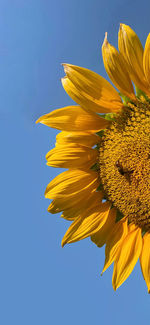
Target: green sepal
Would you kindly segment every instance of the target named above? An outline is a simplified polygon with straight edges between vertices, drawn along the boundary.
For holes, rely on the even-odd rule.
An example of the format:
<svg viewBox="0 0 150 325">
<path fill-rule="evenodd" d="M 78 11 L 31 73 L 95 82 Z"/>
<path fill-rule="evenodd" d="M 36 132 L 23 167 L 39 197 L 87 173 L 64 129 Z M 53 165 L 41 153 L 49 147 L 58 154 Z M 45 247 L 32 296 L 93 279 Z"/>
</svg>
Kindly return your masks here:
<svg viewBox="0 0 150 325">
<path fill-rule="evenodd" d="M 103 190 L 103 186 L 104 185 L 100 184 L 99 185 L 96 190 L 96 191 L 100 191 Z"/>
<path fill-rule="evenodd" d="M 140 99 L 142 95 L 144 97 L 146 101 L 149 101 L 149 99 L 145 93 L 135 85 L 136 97 Z"/>
<path fill-rule="evenodd" d="M 108 113 L 104 114 L 100 114 L 100 118 L 101 117 L 109 121 L 114 121 L 115 119 L 116 113 Z"/>
<path fill-rule="evenodd" d="M 125 216 L 117 209 L 116 220 L 115 222 L 117 223 L 119 221 Z"/>
<path fill-rule="evenodd" d="M 99 144 L 96 144 L 94 148 L 95 150 L 99 150 L 100 146 Z"/>
<path fill-rule="evenodd" d="M 99 130 L 101 131 L 96 132 L 97 135 L 102 138 L 104 134 L 104 130 Z"/>
<path fill-rule="evenodd" d="M 121 97 L 123 101 L 123 104 L 125 105 L 129 104 L 127 103 L 132 101 L 126 96 L 120 92 L 119 93 L 119 94 Z"/>
<path fill-rule="evenodd" d="M 144 237 L 144 236 L 147 231 L 144 229 L 142 229 L 142 237 Z"/>
<path fill-rule="evenodd" d="M 105 119 L 109 121 L 114 121 L 115 119 L 116 113 L 108 113 L 106 114 L 105 115 Z"/>
<path fill-rule="evenodd" d="M 114 206 L 112 202 L 110 209 L 110 210 L 114 208 Z"/>
<path fill-rule="evenodd" d="M 98 163 L 96 163 L 89 168 L 94 171 L 98 171 L 99 170 L 99 166 Z"/>
</svg>

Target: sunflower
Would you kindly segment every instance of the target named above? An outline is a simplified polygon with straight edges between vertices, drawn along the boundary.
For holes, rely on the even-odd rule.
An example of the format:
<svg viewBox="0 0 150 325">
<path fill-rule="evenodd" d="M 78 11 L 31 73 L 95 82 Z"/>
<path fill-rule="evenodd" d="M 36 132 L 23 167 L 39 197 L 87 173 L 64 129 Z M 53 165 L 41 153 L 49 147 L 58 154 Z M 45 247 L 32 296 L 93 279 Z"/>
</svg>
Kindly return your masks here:
<svg viewBox="0 0 150 325">
<path fill-rule="evenodd" d="M 139 258 L 144 279 L 150 293 L 150 33 L 147 38 L 144 51 L 137 34 L 128 26 L 121 23 L 118 38 L 118 51 L 108 42 L 106 33 L 102 49 L 103 62 L 106 70 L 111 80 L 119 92 L 106 80 L 94 72 L 87 69 L 69 64 L 63 64 L 66 75 L 62 80 L 62 84 L 66 92 L 78 105 L 61 108 L 41 117 L 36 121 L 62 131 L 56 136 L 56 147 L 47 153 L 46 157 L 48 166 L 67 168 L 64 172 L 51 181 L 46 188 L 45 197 L 52 200 L 48 208 L 48 212 L 55 213 L 63 212 L 61 217 L 72 222 L 62 240 L 62 245 L 75 242 L 90 236 L 92 241 L 99 247 L 105 245 L 105 260 L 103 272 L 114 262 L 112 282 L 114 291 L 128 278 Z"/>
</svg>

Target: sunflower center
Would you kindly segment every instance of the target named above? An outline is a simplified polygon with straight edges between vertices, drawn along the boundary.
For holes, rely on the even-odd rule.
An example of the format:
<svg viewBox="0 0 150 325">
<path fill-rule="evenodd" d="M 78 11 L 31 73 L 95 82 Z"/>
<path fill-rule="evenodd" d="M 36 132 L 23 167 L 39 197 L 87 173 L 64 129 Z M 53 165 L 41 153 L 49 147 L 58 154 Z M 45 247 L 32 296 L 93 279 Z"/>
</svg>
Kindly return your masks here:
<svg viewBox="0 0 150 325">
<path fill-rule="evenodd" d="M 119 114 L 109 128 L 104 131 L 99 151 L 100 177 L 106 196 L 121 213 L 128 218 L 129 221 L 134 223 L 146 231 L 150 231 L 150 103 L 139 101 L 136 105 L 130 104 Z"/>
</svg>

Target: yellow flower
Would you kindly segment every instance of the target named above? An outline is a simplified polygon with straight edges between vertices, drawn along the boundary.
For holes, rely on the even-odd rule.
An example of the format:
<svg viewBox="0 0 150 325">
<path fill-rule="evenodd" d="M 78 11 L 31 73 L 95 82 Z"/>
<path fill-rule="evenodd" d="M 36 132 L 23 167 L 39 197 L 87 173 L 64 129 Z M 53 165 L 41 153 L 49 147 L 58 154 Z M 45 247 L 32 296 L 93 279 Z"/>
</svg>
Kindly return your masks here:
<svg viewBox="0 0 150 325">
<path fill-rule="evenodd" d="M 114 262 L 114 267 L 112 283 L 115 290 L 125 281 L 132 271 L 139 258 L 143 275 L 150 293 L 150 34 L 147 38 L 144 51 L 139 39 L 133 30 L 128 26 L 121 23 L 119 33 L 118 42 L 119 52 L 108 42 L 106 34 L 102 48 L 103 61 L 107 73 L 119 92 L 107 81 L 102 77 L 90 70 L 69 64 L 63 64 L 66 75 L 62 80 L 62 84 L 67 93 L 78 105 L 65 107 L 54 111 L 39 118 L 38 122 L 61 130 L 56 139 L 56 146 L 46 156 L 48 166 L 68 168 L 67 170 L 58 176 L 47 185 L 45 197 L 52 200 L 48 210 L 52 213 L 62 212 L 62 217 L 72 222 L 62 241 L 62 246 L 82 239 L 91 236 L 92 241 L 99 247 L 106 244 L 105 253 L 105 261 L 103 272 Z"/>
</svg>

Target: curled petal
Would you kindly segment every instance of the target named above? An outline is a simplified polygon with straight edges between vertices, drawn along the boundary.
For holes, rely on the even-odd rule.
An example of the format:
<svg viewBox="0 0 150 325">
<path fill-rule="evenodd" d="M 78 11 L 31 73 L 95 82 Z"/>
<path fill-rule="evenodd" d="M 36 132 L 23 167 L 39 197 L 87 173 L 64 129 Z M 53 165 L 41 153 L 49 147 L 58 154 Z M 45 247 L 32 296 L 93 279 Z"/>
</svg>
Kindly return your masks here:
<svg viewBox="0 0 150 325">
<path fill-rule="evenodd" d="M 135 100 L 135 98 L 133 86 L 130 78 L 128 73 L 126 69 L 126 63 L 122 55 L 108 42 L 107 37 L 107 33 L 106 33 L 102 48 L 102 52 L 104 65 L 107 72 L 110 78 L 114 84 L 119 90 L 122 93 L 126 96 L 134 100 Z"/>
<path fill-rule="evenodd" d="M 99 204 L 100 204 L 102 200 L 103 194 L 101 191 L 96 192 L 95 189 L 91 188 L 91 191 L 85 191 L 79 196 L 77 198 L 75 192 L 74 194 L 75 200 L 70 200 L 72 201 L 67 200 L 67 196 L 68 195 L 64 196 L 63 200 L 57 199 L 57 198 L 52 201 L 48 208 L 48 212 L 52 213 L 53 214 L 63 211 L 61 217 L 67 220 L 73 220 L 77 217 L 79 217 L 80 213 L 86 210 L 87 208 L 87 201 L 90 207 L 91 207 L 96 203 L 94 202 L 99 202 Z"/>
<path fill-rule="evenodd" d="M 127 227 L 127 221 L 123 219 L 124 220 L 122 220 L 114 224 L 112 230 L 110 233 L 106 242 L 105 255 L 105 262 L 103 270 L 103 272 L 113 263 L 116 257 L 118 249 L 122 241 L 126 235 L 128 230 Z"/>
<path fill-rule="evenodd" d="M 130 228 L 128 233 L 122 242 L 118 250 L 117 255 L 115 259 L 113 277 L 112 282 L 114 290 L 116 290 L 128 277 L 132 271 L 141 253 L 142 246 L 142 242 L 141 229 L 133 225 L 132 225 L 128 227 Z"/>
<path fill-rule="evenodd" d="M 101 204 L 103 196 L 103 193 L 100 191 L 96 192 L 94 192 L 89 194 L 84 200 L 81 198 L 77 206 L 76 202 L 73 201 L 72 203 L 72 207 L 68 209 L 66 208 L 61 216 L 63 218 L 69 220 L 73 220 L 78 217 L 82 215 L 81 214 L 83 215 L 83 212 L 85 215 L 88 208 L 89 206 L 92 210 L 92 207 L 96 206 Z M 87 204 L 88 201 L 88 206 Z"/>
<path fill-rule="evenodd" d="M 144 75 L 143 64 L 143 48 L 141 43 L 138 37 L 134 31 L 128 26 L 124 24 L 120 24 L 120 27 L 118 37 L 118 45 L 120 53 L 122 54 L 126 62 L 128 69 L 128 70 L 130 77 L 135 84 L 139 88 L 144 91 L 147 91 L 147 86 L 148 86 Z"/>
<path fill-rule="evenodd" d="M 108 217 L 105 223 L 101 229 L 93 235 L 91 236 L 91 240 L 99 247 L 101 247 L 107 242 L 108 238 L 110 235 L 110 233 L 116 224 L 115 222 L 116 218 L 116 208 L 111 208 L 113 209 L 110 209 Z"/>
<path fill-rule="evenodd" d="M 83 107 L 92 111 L 100 113 L 107 112 L 115 112 L 119 110 L 122 106 L 121 99 L 117 92 L 111 84 L 106 80 L 102 77 L 96 73 L 90 70 L 69 64 L 63 64 L 64 68 L 67 78 L 62 80 L 63 85 L 68 94 L 79 104 Z"/>
<path fill-rule="evenodd" d="M 55 209 L 59 209 L 59 211 L 64 211 L 62 210 L 68 209 L 72 207 L 72 201 L 76 202 L 76 206 L 78 207 L 78 203 L 82 200 L 88 200 L 88 199 L 91 194 L 91 193 L 95 192 L 99 184 L 97 173 L 93 171 L 89 170 L 90 171 L 85 171 L 78 169 L 73 169 L 64 172 L 61 174 L 55 177 L 48 185 L 45 192 L 45 197 L 54 200 L 55 204 Z M 53 207 L 53 213 L 57 213 L 55 212 L 54 211 L 54 205 Z"/>
<path fill-rule="evenodd" d="M 102 113 L 106 113 L 115 112 L 121 109 L 122 108 L 122 104 L 117 105 L 117 103 L 113 104 L 110 102 L 109 101 L 109 97 L 107 103 L 103 103 L 96 99 L 87 95 L 85 97 L 85 94 L 78 89 L 71 81 L 66 75 L 65 77 L 61 79 L 62 83 L 63 86 L 68 95 L 77 103 L 86 110 L 90 112 Z"/>
<path fill-rule="evenodd" d="M 91 208 L 86 209 L 84 213 L 76 219 L 75 220 L 71 225 L 67 231 L 62 241 L 62 246 L 63 246 L 67 243 L 71 243 L 85 238 L 89 236 L 90 236 L 101 228 L 105 222 L 107 218 L 109 212 L 110 204 L 109 202 L 105 202 Z"/>
</svg>

